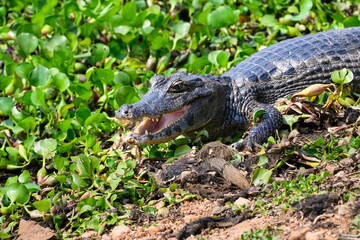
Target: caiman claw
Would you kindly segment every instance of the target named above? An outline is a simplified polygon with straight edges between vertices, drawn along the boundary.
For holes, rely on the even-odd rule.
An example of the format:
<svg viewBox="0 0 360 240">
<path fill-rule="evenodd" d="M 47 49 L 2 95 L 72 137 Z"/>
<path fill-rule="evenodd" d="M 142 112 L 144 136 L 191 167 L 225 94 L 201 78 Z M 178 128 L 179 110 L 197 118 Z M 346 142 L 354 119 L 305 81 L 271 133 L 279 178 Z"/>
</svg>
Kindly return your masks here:
<svg viewBox="0 0 360 240">
<path fill-rule="evenodd" d="M 243 140 L 245 141 L 237 142 L 234 143 L 230 146 L 239 151 L 243 151 L 246 147 L 252 152 L 256 151 L 255 150 L 255 147 L 257 147 L 261 148 L 262 146 L 258 143 L 251 141 L 247 140 Z"/>
</svg>

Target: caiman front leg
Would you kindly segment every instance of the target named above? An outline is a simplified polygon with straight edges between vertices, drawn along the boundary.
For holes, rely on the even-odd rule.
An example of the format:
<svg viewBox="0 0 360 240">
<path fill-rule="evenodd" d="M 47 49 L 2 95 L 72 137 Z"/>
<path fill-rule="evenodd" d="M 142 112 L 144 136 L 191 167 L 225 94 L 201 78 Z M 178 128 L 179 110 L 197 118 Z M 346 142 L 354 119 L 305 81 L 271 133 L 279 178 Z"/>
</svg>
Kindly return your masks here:
<svg viewBox="0 0 360 240">
<path fill-rule="evenodd" d="M 248 111 L 247 118 L 248 122 L 253 122 L 253 116 L 255 112 L 261 109 L 266 110 L 259 118 L 257 122 L 250 130 L 248 135 L 242 142 L 238 142 L 232 145 L 237 149 L 240 151 L 247 147 L 252 152 L 255 146 L 259 146 L 268 139 L 268 137 L 275 135 L 276 130 L 280 128 L 282 124 L 282 116 L 280 112 L 274 107 L 270 105 L 259 103 L 253 100 L 248 104 Z"/>
</svg>

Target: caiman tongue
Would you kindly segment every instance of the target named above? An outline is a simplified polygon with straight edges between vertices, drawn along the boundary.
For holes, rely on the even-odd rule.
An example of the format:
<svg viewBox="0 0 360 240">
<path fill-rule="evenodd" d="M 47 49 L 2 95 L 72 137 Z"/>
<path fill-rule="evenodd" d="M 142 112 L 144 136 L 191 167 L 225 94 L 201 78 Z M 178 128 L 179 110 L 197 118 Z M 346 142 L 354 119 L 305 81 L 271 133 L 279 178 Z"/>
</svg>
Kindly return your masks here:
<svg viewBox="0 0 360 240">
<path fill-rule="evenodd" d="M 151 118 L 145 118 L 140 124 L 140 125 L 135 128 L 134 133 L 142 135 L 146 134 L 146 130 L 148 134 L 150 134 L 155 133 L 176 123 L 185 113 L 188 109 L 189 107 L 187 104 L 186 106 L 179 110 L 174 112 L 161 115 L 157 119 Z"/>
</svg>

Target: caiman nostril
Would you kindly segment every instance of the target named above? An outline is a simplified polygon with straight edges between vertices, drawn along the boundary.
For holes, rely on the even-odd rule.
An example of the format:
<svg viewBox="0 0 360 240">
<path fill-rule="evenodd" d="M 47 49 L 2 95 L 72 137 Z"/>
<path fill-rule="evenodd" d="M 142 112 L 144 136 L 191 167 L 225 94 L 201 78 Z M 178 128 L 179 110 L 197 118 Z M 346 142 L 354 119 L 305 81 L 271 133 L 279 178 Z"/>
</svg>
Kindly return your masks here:
<svg viewBox="0 0 360 240">
<path fill-rule="evenodd" d="M 119 118 L 129 118 L 131 117 L 131 113 L 130 109 L 132 108 L 132 105 L 128 104 L 125 104 L 121 106 L 116 113 L 116 117 Z"/>
</svg>

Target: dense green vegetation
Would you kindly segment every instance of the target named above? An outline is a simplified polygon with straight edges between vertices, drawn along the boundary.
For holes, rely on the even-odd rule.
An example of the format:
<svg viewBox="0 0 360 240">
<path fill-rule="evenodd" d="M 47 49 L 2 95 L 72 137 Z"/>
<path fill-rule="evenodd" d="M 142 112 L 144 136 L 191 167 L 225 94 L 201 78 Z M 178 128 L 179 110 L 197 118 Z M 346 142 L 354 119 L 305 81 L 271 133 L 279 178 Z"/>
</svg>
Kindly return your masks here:
<svg viewBox="0 0 360 240">
<path fill-rule="evenodd" d="M 136 174 L 136 160 L 123 151 L 111 149 L 111 144 L 118 139 L 123 126 L 115 120 L 114 113 L 123 103 L 135 103 L 148 91 L 150 78 L 156 73 L 167 76 L 177 71 L 207 74 L 221 74 L 258 50 L 283 39 L 335 28 L 360 26 L 358 14 L 360 4 L 356 1 L 330 1 L 324 4 L 319 0 L 275 0 L 267 1 L 255 0 L 233 1 L 215 0 L 211 1 L 187 0 L 154 1 L 88 0 L 10 0 L 0 0 L 0 223 L 1 227 L 0 238 L 9 238 L 17 226 L 21 217 L 30 216 L 40 222 L 46 222 L 57 231 L 59 238 L 81 235 L 86 229 L 93 229 L 100 234 L 120 222 L 126 223 L 130 210 L 126 206 L 127 202 L 138 204 L 145 211 L 156 214 L 156 209 L 149 205 L 149 194 L 157 188 L 152 177 Z M 181 137 L 174 141 L 154 146 L 143 146 L 142 157 L 176 157 L 189 151 L 192 143 Z M 174 199 L 170 193 L 173 189 L 163 190 L 165 202 L 175 204 L 183 199 Z M 324 142 L 310 148 L 313 154 L 322 154 Z M 359 147 L 359 139 L 353 141 L 346 151 Z M 73 203 L 77 203 L 71 216 L 67 207 Z M 183 192 L 184 198 L 193 197 Z M 131 156 L 137 156 L 133 148 Z"/>
</svg>

